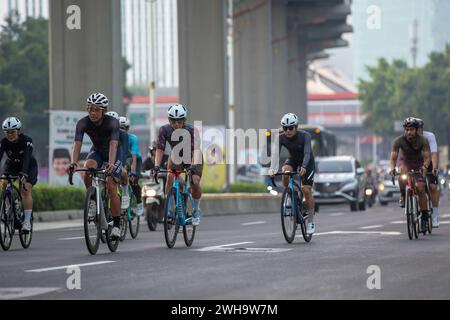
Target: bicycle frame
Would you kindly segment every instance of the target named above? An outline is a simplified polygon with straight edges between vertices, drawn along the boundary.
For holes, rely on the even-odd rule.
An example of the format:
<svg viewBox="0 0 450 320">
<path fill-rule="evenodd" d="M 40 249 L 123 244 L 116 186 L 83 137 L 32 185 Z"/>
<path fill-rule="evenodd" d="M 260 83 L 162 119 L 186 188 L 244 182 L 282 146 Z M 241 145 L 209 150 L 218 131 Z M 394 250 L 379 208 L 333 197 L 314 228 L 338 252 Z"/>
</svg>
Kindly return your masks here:
<svg viewBox="0 0 450 320">
<path fill-rule="evenodd" d="M 172 187 L 176 189 L 176 217 L 179 222 L 180 226 L 185 226 L 187 223 L 192 221 L 192 217 L 186 218 L 186 204 L 181 197 L 185 195 L 188 197 L 187 201 L 190 201 L 192 205 L 192 197 L 190 193 L 190 188 L 187 181 L 190 175 L 186 174 L 186 179 L 181 182 L 180 180 L 180 176 L 184 171 L 170 171 L 174 176 L 174 181 Z M 178 208 L 182 208 L 181 212 L 182 214 L 180 217 Z"/>
</svg>

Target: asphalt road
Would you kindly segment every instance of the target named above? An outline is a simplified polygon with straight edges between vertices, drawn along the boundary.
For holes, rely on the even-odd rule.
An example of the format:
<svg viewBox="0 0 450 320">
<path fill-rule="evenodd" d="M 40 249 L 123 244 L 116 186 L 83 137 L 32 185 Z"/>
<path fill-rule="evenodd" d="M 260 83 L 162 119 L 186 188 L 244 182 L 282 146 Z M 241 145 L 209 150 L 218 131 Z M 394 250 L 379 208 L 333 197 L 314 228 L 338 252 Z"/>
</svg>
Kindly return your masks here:
<svg viewBox="0 0 450 320">
<path fill-rule="evenodd" d="M 0 299 L 184 299 L 189 300 L 218 299 L 450 299 L 450 204 L 444 199 L 441 209 L 441 226 L 431 234 L 412 241 L 407 238 L 405 219 L 400 208 L 392 204 L 387 207 L 376 206 L 363 212 L 350 212 L 347 206 L 322 207 L 316 218 L 316 232 L 310 244 L 304 242 L 299 232 L 294 244 L 286 244 L 282 234 L 279 213 L 204 217 L 198 230 L 194 244 L 191 248 L 185 247 L 181 233 L 173 250 L 166 247 L 161 224 L 156 232 L 150 232 L 144 223 L 137 240 L 128 239 L 121 243 L 117 252 L 112 254 L 105 244 L 101 244 L 97 255 L 91 257 L 85 246 L 81 221 L 37 224 L 31 248 L 25 250 L 21 248 L 18 238 L 14 239 L 12 248 L 7 252 L 0 251 Z M 67 273 L 69 265 L 79 265 L 80 289 L 74 288 L 76 272 Z"/>
</svg>

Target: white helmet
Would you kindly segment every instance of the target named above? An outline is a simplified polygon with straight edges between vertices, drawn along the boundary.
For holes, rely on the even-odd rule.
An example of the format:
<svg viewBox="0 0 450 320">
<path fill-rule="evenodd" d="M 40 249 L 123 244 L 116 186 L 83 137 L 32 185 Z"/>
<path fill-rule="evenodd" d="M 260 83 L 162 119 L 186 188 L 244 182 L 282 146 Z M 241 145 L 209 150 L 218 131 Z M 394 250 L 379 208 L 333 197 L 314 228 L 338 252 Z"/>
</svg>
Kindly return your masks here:
<svg viewBox="0 0 450 320">
<path fill-rule="evenodd" d="M 105 114 L 109 116 L 110 116 L 118 120 L 119 120 L 119 114 L 117 112 L 113 111 L 110 111 Z"/>
<path fill-rule="evenodd" d="M 123 116 L 122 116 L 118 118 L 120 119 L 119 120 L 120 126 L 130 127 L 128 126 L 130 126 L 130 122 L 128 118 Z"/>
<path fill-rule="evenodd" d="M 21 129 L 21 123 L 19 119 L 15 117 L 9 117 L 5 120 L 4 121 L 2 127 L 3 130 L 17 130 Z"/>
<path fill-rule="evenodd" d="M 109 103 L 108 99 L 104 94 L 100 93 L 95 93 L 91 95 L 90 95 L 88 99 L 87 100 L 87 104 L 89 105 L 93 105 L 98 106 L 103 108 L 107 108 Z"/>
<path fill-rule="evenodd" d="M 297 116 L 295 114 L 291 113 L 288 113 L 284 115 L 281 120 L 281 124 L 283 127 L 288 126 L 293 126 L 298 125 L 299 121 Z"/>
<path fill-rule="evenodd" d="M 175 104 L 171 106 L 170 106 L 168 110 L 168 115 L 169 119 L 173 119 L 176 120 L 186 118 L 187 114 L 187 110 L 183 105 L 179 104 Z"/>
</svg>

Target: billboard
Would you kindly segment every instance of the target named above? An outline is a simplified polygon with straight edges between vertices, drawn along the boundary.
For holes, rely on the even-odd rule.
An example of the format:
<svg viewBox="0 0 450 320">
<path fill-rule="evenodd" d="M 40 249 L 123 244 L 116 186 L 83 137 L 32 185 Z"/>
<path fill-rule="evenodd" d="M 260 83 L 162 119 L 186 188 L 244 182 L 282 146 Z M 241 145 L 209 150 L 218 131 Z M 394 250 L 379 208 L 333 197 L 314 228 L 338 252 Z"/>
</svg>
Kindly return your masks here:
<svg viewBox="0 0 450 320">
<path fill-rule="evenodd" d="M 71 162 L 71 154 L 72 146 L 74 141 L 76 125 L 79 120 L 87 115 L 85 111 L 66 111 L 50 110 L 49 153 L 49 184 L 58 185 L 69 185 L 67 170 Z M 80 162 L 82 162 L 90 149 L 92 144 L 88 136 L 85 135 L 81 151 Z M 80 186 L 84 186 L 82 178 L 77 172 L 73 179 L 74 185 Z"/>
</svg>

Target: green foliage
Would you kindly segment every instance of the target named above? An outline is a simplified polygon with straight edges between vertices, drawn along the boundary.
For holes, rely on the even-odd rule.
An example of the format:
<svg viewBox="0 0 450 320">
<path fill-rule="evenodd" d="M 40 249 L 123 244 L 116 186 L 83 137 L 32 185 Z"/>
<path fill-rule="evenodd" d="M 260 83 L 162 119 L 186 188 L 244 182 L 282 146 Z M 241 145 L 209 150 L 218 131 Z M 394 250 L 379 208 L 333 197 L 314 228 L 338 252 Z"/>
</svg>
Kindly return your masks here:
<svg viewBox="0 0 450 320">
<path fill-rule="evenodd" d="M 408 68 L 405 62 L 397 60 L 390 64 L 384 59 L 380 59 L 376 67 L 368 67 L 370 81 L 360 80 L 359 87 L 360 97 L 363 107 L 363 111 L 368 113 L 366 124 L 373 132 L 378 133 L 393 135 L 393 126 L 394 120 L 402 120 L 409 116 L 422 118 L 425 122 L 425 130 L 433 131 L 437 136 L 438 144 L 450 143 L 450 105 L 450 45 L 447 46 L 444 52 L 436 52 L 429 55 L 429 62 L 422 68 Z"/>
<path fill-rule="evenodd" d="M 267 192 L 266 186 L 264 184 L 260 183 L 241 182 L 237 182 L 233 184 L 232 183 L 230 190 L 231 193 L 236 193 L 243 192 L 254 193 Z"/>
<path fill-rule="evenodd" d="M 29 18 L 22 23 L 17 13 L 6 19 L 0 35 L 0 115 L 2 120 L 7 116 L 18 116 L 23 123 L 24 133 L 32 137 L 35 147 L 35 154 L 40 165 L 46 165 L 48 161 L 48 155 L 46 147 L 48 143 L 48 120 L 49 92 L 48 41 L 48 21 L 42 18 Z"/>
<path fill-rule="evenodd" d="M 82 188 L 70 186 L 51 186 L 43 184 L 38 184 L 33 189 L 33 200 L 34 202 L 33 207 L 34 211 L 53 211 L 60 210 L 83 209 L 86 190 Z"/>
</svg>

